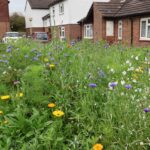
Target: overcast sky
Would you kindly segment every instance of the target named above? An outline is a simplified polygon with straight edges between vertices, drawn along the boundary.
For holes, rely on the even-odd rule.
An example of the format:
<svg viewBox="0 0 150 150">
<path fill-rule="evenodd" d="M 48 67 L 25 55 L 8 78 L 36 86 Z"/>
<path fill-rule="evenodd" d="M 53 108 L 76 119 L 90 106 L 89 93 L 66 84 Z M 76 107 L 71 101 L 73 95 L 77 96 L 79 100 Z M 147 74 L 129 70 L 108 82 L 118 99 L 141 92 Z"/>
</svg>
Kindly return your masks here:
<svg viewBox="0 0 150 150">
<path fill-rule="evenodd" d="M 24 13 L 25 4 L 26 0 L 10 0 L 9 7 L 10 14 L 12 14 L 14 12 L 21 12 L 23 15 Z"/>
</svg>

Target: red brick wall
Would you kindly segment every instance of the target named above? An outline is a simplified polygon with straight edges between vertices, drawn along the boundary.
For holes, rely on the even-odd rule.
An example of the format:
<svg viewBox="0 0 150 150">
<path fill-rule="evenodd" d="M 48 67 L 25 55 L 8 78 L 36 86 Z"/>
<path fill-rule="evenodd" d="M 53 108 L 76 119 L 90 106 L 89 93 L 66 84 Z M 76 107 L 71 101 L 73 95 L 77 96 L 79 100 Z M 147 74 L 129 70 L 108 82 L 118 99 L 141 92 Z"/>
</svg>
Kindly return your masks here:
<svg viewBox="0 0 150 150">
<path fill-rule="evenodd" d="M 68 25 L 64 25 L 65 29 L 65 33 L 66 39 L 67 41 L 76 40 L 80 38 L 81 38 L 81 26 L 77 24 L 70 24 Z M 53 27 L 51 28 L 52 36 L 53 39 L 54 35 L 55 33 L 55 37 L 59 39 L 60 39 L 60 27 L 62 26 L 55 26 L 57 27 Z"/>
<path fill-rule="evenodd" d="M 142 47 L 146 46 L 150 46 L 150 41 L 141 41 L 140 38 L 140 21 L 141 17 L 135 17 L 133 20 L 133 45 L 138 46 L 142 46 Z M 142 18 L 146 17 L 150 17 L 150 16 L 143 16 Z"/>
<path fill-rule="evenodd" d="M 9 31 L 9 27 L 10 29 L 9 24 L 9 15 L 8 4 L 8 0 L 0 0 L 0 38 L 2 38 L 2 36 L 3 36 L 5 32 Z"/>
<path fill-rule="evenodd" d="M 34 32 L 45 32 L 44 28 L 42 27 L 40 28 L 26 28 L 26 33 L 28 37 L 30 35 Z"/>
<path fill-rule="evenodd" d="M 100 12 L 94 2 L 93 5 L 93 24 L 94 32 L 93 30 L 94 41 L 102 40 L 103 38 L 103 32 L 104 28 L 103 30 L 104 27 L 102 22 L 103 22 L 102 14 Z"/>
<path fill-rule="evenodd" d="M 140 21 L 141 17 L 140 16 L 138 17 L 132 17 L 133 22 L 133 26 L 132 28 L 132 23 L 131 18 L 123 18 L 122 20 L 123 24 L 123 28 L 122 39 L 120 42 L 125 45 L 130 46 L 131 46 L 131 41 L 133 42 L 132 45 L 135 46 L 142 46 L 142 47 L 146 46 L 150 46 L 150 41 L 141 41 L 140 38 Z M 118 37 L 118 20 L 115 20 L 115 42 L 119 42 Z M 132 30 L 133 28 L 133 32 Z M 132 36 L 133 34 L 133 38 Z M 131 39 L 132 38 L 134 39 Z"/>
</svg>

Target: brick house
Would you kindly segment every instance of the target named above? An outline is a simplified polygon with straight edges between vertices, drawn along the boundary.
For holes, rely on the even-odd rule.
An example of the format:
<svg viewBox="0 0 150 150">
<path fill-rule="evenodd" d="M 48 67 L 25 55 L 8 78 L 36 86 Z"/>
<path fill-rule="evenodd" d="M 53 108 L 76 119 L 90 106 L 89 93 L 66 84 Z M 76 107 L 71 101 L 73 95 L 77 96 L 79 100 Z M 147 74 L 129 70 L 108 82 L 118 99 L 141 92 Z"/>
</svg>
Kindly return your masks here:
<svg viewBox="0 0 150 150">
<path fill-rule="evenodd" d="M 9 21 L 9 11 L 8 7 L 9 1 L 7 0 L 0 0 L 0 39 L 1 39 L 5 32 L 9 31 L 10 27 L 8 26 L 10 26 Z"/>
<path fill-rule="evenodd" d="M 150 45 L 150 0 L 112 0 L 109 2 L 95 2 L 90 9 L 86 17 L 83 19 L 79 21 L 81 27 L 82 33 L 82 38 L 91 39 L 95 41 L 100 40 L 105 40 L 109 42 L 110 43 L 117 43 L 119 42 L 129 46 L 133 45 L 136 46 L 146 46 Z"/>
<path fill-rule="evenodd" d="M 51 0 L 28 0 L 26 1 L 25 10 L 25 15 L 26 29 L 26 33 L 27 35 L 31 35 L 34 32 L 41 32 L 45 31 L 43 19 L 42 18 L 49 13 L 49 4 Z"/>
<path fill-rule="evenodd" d="M 61 39 L 65 39 L 68 41 L 72 40 L 76 40 L 81 39 L 81 28 L 78 22 L 80 20 L 86 15 L 91 6 L 93 2 L 97 1 L 98 2 L 107 2 L 110 0 L 51 0 L 49 5 L 50 19 L 50 26 L 52 33 L 52 38 L 55 37 Z"/>
</svg>

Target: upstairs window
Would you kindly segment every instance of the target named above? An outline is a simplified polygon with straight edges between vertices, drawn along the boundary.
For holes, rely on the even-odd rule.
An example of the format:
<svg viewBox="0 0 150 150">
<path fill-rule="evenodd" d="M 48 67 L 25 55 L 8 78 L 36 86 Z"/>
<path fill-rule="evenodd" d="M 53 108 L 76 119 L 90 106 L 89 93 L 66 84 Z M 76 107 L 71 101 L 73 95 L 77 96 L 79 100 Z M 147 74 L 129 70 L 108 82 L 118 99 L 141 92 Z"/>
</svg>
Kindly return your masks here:
<svg viewBox="0 0 150 150">
<path fill-rule="evenodd" d="M 84 25 L 84 38 L 93 38 L 93 25 L 91 24 L 88 24 Z"/>
<path fill-rule="evenodd" d="M 118 23 L 118 40 L 122 40 L 122 20 L 119 20 Z"/>
<path fill-rule="evenodd" d="M 64 3 L 60 3 L 59 6 L 59 14 L 63 14 L 64 12 Z"/>
<path fill-rule="evenodd" d="M 114 21 L 106 21 L 106 36 L 114 36 Z"/>
<path fill-rule="evenodd" d="M 52 7 L 52 15 L 55 16 L 55 7 Z"/>
<path fill-rule="evenodd" d="M 61 26 L 63 27 L 60 27 L 60 37 L 61 39 L 65 39 L 65 27 Z"/>
<path fill-rule="evenodd" d="M 141 18 L 140 25 L 140 40 L 150 40 L 150 18 L 143 18 L 142 20 Z"/>
</svg>

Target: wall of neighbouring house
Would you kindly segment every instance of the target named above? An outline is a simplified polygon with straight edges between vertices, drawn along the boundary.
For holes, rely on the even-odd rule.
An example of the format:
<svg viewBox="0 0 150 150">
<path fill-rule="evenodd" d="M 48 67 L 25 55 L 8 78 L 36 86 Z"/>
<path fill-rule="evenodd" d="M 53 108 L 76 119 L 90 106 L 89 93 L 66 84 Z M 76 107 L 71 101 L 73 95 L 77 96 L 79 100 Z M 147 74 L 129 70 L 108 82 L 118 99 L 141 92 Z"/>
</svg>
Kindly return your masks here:
<svg viewBox="0 0 150 150">
<path fill-rule="evenodd" d="M 69 42 L 73 40 L 76 40 L 81 39 L 81 29 L 80 25 L 76 24 L 69 24 L 67 25 L 63 25 L 64 28 L 65 26 L 65 32 L 66 40 Z M 60 39 L 60 27 L 62 26 L 54 26 L 56 27 L 51 27 L 52 40 L 54 38 Z"/>
<path fill-rule="evenodd" d="M 10 27 L 9 20 L 9 15 L 8 4 L 8 0 L 1 0 L 0 5 L 0 38 L 2 38 L 2 37 L 5 33 L 5 32 L 9 31 Z"/>
<path fill-rule="evenodd" d="M 129 46 L 133 45 L 134 46 L 150 46 L 150 41 L 148 41 L 140 40 L 140 22 L 141 16 L 137 16 L 135 17 L 129 17 L 131 18 L 127 17 L 122 19 L 123 23 L 123 29 L 122 36 L 122 40 L 120 41 L 121 43 L 126 45 Z M 118 20 L 115 20 L 115 42 L 119 42 L 118 37 Z M 142 18 L 143 18 L 148 16 L 142 16 Z M 132 22 L 133 20 L 133 28 L 132 26 Z M 131 20 L 132 18 L 132 21 Z"/>
<path fill-rule="evenodd" d="M 48 14 L 49 12 L 49 10 L 47 9 L 31 9 L 31 7 L 29 3 L 27 2 L 25 10 L 25 19 L 26 25 L 27 35 L 28 33 L 33 34 L 29 32 L 32 32 L 37 31 L 39 28 L 39 31 L 44 31 L 44 25 L 42 17 Z"/>
<path fill-rule="evenodd" d="M 102 15 L 99 10 L 95 4 L 94 2 L 93 7 L 93 39 L 95 42 L 99 40 L 103 40 L 103 19 Z"/>
</svg>

